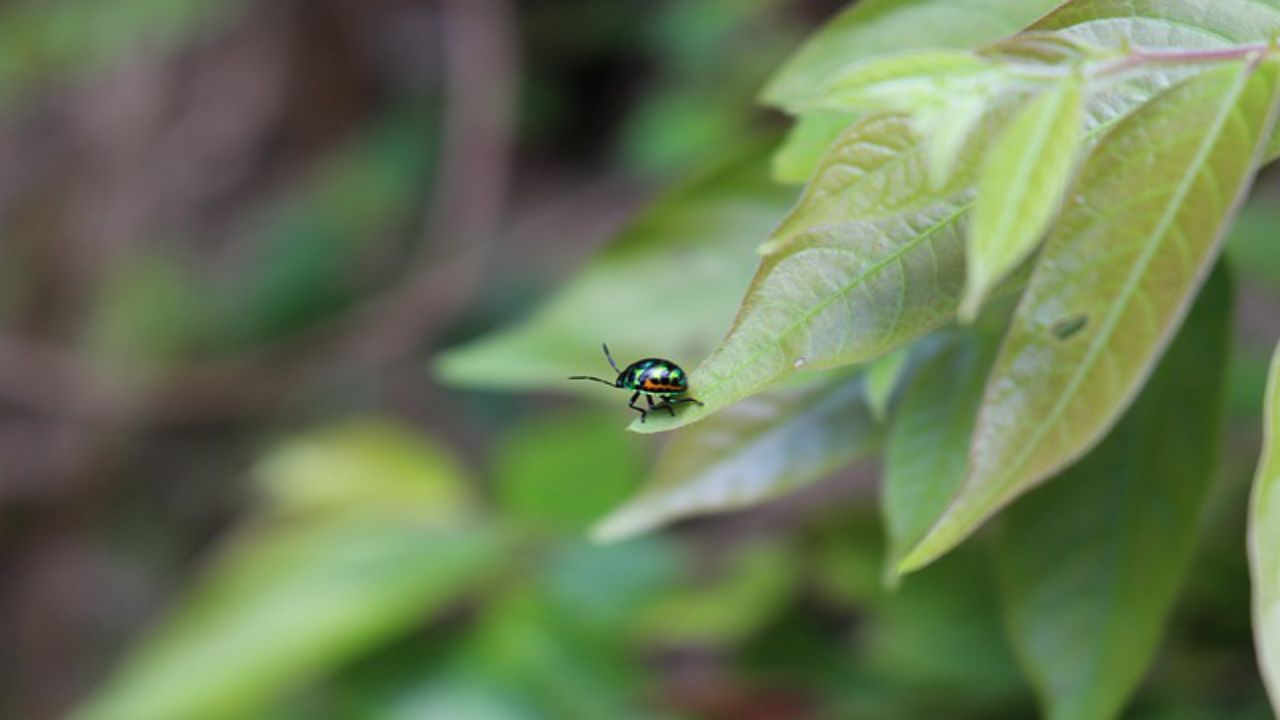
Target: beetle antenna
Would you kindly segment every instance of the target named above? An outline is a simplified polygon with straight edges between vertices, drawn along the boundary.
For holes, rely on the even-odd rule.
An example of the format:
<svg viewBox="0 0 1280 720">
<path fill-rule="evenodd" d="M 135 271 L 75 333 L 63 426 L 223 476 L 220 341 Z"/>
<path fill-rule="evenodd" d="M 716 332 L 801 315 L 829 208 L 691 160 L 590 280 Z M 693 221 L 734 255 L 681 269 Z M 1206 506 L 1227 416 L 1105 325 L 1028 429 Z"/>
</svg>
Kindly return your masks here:
<svg viewBox="0 0 1280 720">
<path fill-rule="evenodd" d="M 621 373 L 621 371 L 618 367 L 611 355 L 606 343 L 602 343 L 602 347 L 608 361 L 615 372 Z"/>
<path fill-rule="evenodd" d="M 615 383 L 600 378 L 589 376 L 572 376 L 567 379 L 574 380 L 589 380 L 599 382 L 610 386 L 611 387 L 616 387 Z"/>
</svg>

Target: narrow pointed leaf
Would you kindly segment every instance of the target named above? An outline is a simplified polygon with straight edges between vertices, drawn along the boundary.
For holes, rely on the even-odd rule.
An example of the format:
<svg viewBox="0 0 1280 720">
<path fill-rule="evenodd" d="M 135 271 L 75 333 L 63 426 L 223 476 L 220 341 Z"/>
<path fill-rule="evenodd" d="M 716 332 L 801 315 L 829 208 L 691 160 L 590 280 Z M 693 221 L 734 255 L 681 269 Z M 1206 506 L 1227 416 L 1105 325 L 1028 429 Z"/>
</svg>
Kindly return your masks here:
<svg viewBox="0 0 1280 720">
<path fill-rule="evenodd" d="M 858 112 L 877 110 L 892 110 L 909 111 L 922 100 L 953 91 L 953 84 L 960 82 L 976 82 L 983 74 L 993 70 L 993 63 L 976 54 L 952 50 L 922 50 L 873 57 L 848 66 L 835 75 L 811 101 L 812 105 L 801 110 L 819 107 L 837 111 Z"/>
<path fill-rule="evenodd" d="M 881 503 L 888 540 L 888 560 L 885 573 L 891 583 L 896 582 L 898 563 L 942 514 L 964 477 L 970 441 L 986 379 L 998 347 L 998 336 L 994 333 L 983 333 L 961 339 L 924 364 L 913 378 L 895 414 L 887 437 Z"/>
<path fill-rule="evenodd" d="M 1083 97 L 1081 77 L 1073 74 L 1036 97 L 1021 111 L 990 151 L 980 178 L 968 238 L 966 290 L 960 313 L 962 319 L 970 321 L 976 316 L 983 300 L 994 286 L 1023 262 L 1034 250 L 1059 208 L 1083 138 L 1081 118 Z"/>
<path fill-rule="evenodd" d="M 1118 716 L 1152 661 L 1164 625 L 1189 568 L 1202 507 L 1219 455 L 1226 367 L 1231 334 L 1231 284 L 1223 267 L 1204 290 L 1189 318 L 1138 400 L 1103 443 L 1050 484 L 1031 493 L 1004 512 L 998 525 L 996 554 L 1010 636 L 1041 698 L 1045 717 L 1057 720 L 1104 720 Z"/>
<path fill-rule="evenodd" d="M 675 437 L 663 451 L 645 488 L 598 524 L 593 534 L 599 539 L 612 540 L 634 535 L 682 517 L 739 509 L 804 486 L 871 451 L 878 439 L 878 430 L 863 399 L 866 390 L 862 378 L 844 376 L 758 395 Z"/>
<path fill-rule="evenodd" d="M 1086 452 L 1128 406 L 1173 334 L 1218 252 L 1227 226 L 1253 176 L 1259 155 L 1273 124 L 1276 90 L 1276 66 L 1269 62 L 1258 68 L 1226 66 L 1183 82 L 1120 122 L 1098 145 L 1039 260 L 988 383 L 971 451 L 969 472 L 958 495 L 939 522 L 903 562 L 906 571 L 920 567 L 955 546 L 999 508 Z"/>
<path fill-rule="evenodd" d="M 1248 547 L 1253 590 L 1253 615 L 1254 635 L 1260 668 L 1275 711 L 1280 714 L 1280 346 L 1272 359 L 1264 410 L 1264 448 L 1255 479 L 1250 506 Z"/>
<path fill-rule="evenodd" d="M 764 101 L 777 107 L 788 108 L 814 95 L 839 71 L 854 62 L 880 54 L 919 48 L 972 48 L 1018 31 L 1057 5 L 1060 0 L 971 0 L 962 4 L 951 0 L 863 0 L 842 12 L 809 39 L 770 80 L 762 95 Z"/>
</svg>

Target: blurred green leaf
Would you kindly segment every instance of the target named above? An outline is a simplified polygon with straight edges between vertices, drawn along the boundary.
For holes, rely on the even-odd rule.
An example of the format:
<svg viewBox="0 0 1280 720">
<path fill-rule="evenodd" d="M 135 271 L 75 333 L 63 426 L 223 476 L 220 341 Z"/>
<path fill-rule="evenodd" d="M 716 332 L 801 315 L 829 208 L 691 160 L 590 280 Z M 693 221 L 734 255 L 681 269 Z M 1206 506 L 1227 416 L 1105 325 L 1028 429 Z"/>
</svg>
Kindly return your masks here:
<svg viewBox="0 0 1280 720">
<path fill-rule="evenodd" d="M 786 210 L 793 192 L 770 181 L 762 151 L 753 149 L 673 191 L 651 206 L 527 321 L 439 355 L 435 369 L 445 382 L 469 386 L 511 388 L 543 388 L 554 386 L 593 392 L 587 384 L 566 382 L 567 375 L 609 372 L 598 348 L 606 341 L 620 361 L 656 355 L 677 360 L 705 353 L 718 331 L 731 319 L 742 287 L 748 282 L 755 259 L 749 249 L 774 226 Z"/>
<path fill-rule="evenodd" d="M 527 590 L 509 594 L 490 609 L 468 650 L 468 662 L 486 676 L 502 678 L 530 697 L 550 720 L 596 720 L 602 718 L 637 719 L 650 716 L 640 708 L 639 669 L 632 660 L 620 654 L 616 647 L 601 646 L 607 636 L 584 635 L 563 624 L 563 618 L 551 612 L 537 594 Z"/>
<path fill-rule="evenodd" d="M 1280 714 L 1280 346 L 1271 363 L 1264 410 L 1265 430 L 1265 445 L 1258 467 L 1250 503 L 1248 546 L 1253 589 L 1253 611 L 1254 633 L 1260 668 L 1275 710 Z"/>
<path fill-rule="evenodd" d="M 462 469 L 451 455 L 408 429 L 388 421 L 369 418 L 347 421 L 299 436 L 275 448 L 256 468 L 258 483 L 270 503 L 270 511 L 284 515 L 340 515 L 367 510 L 382 513 L 401 514 L 448 528 L 473 518 L 475 508 L 471 494 L 464 483 Z"/>
<path fill-rule="evenodd" d="M 1087 451 L 1122 413 L 1161 354 L 1216 255 L 1238 199 L 1251 182 L 1260 150 L 1271 130 L 1276 102 L 1276 66 L 1268 61 L 1256 70 L 1234 65 L 1206 72 L 1175 87 L 1127 118 L 1105 137 L 1080 173 L 1077 188 L 1042 253 L 987 386 L 974 437 L 968 474 L 951 506 L 901 564 L 904 572 L 921 567 L 958 544 L 998 509 Z M 1148 161 L 1132 163 L 1133 153 L 1141 152 Z"/>
<path fill-rule="evenodd" d="M 430 523 L 367 517 L 262 529 L 239 538 L 204 579 L 75 717 L 87 719 L 156 720 L 220 718 L 253 712 L 284 691 L 329 670 L 437 612 L 495 570 L 503 557 L 496 536 L 490 530 L 442 531 Z"/>
<path fill-rule="evenodd" d="M 673 438 L 661 453 L 649 480 L 640 492 L 597 524 L 593 534 L 600 539 L 616 539 L 640 533 L 671 521 L 698 514 L 720 512 L 746 507 L 811 483 L 869 452 L 878 441 L 878 430 L 864 402 L 865 384 L 861 377 L 836 376 L 796 387 L 779 388 L 744 402 Z"/>
<path fill-rule="evenodd" d="M 617 426 L 620 409 L 608 413 L 594 412 L 540 418 L 535 422 L 520 425 L 495 448 L 494 474 L 498 501 L 506 516 L 546 529 L 569 532 L 579 532 L 633 490 L 640 478 L 641 456 L 638 439 L 633 434 L 622 432 Z"/>
<path fill-rule="evenodd" d="M 691 583 L 674 589 L 646 609 L 640 619 L 640 635 L 647 643 L 671 646 L 683 645 L 725 647 L 742 641 L 776 617 L 793 593 L 798 579 L 796 558 L 783 543 L 752 543 L 738 548 L 711 577 L 694 578 Z"/>
<path fill-rule="evenodd" d="M 456 526 L 457 469 L 434 447 L 409 448 L 404 438 L 382 428 L 357 426 L 328 434 L 318 434 L 286 449 L 264 465 L 263 474 L 276 504 L 237 534 L 205 575 L 76 716 L 88 719 L 157 720 L 219 718 L 255 712 L 283 692 L 332 669 L 436 613 L 490 575 L 503 563 L 503 541 L 495 529 Z M 304 488 L 307 477 L 315 480 L 317 488 Z"/>
<path fill-rule="evenodd" d="M 919 574 L 904 579 L 901 586 L 874 609 L 865 632 L 865 660 L 885 678 L 932 697 L 933 702 L 952 702 L 954 694 L 995 696 L 1019 694 L 1021 685 L 1015 660 L 1005 640 L 998 608 L 998 595 L 980 555 L 964 551 Z M 947 714 L 944 707 L 936 707 L 929 717 Z"/>
<path fill-rule="evenodd" d="M 663 536 L 647 536 L 604 545 L 583 540 L 566 541 L 556 546 L 546 559 L 539 580 L 546 598 L 563 624 L 571 625 L 598 636 L 605 642 L 622 641 L 622 630 L 634 624 L 650 605 L 676 580 L 682 558 L 682 546 Z"/>
<path fill-rule="evenodd" d="M 822 156 L 837 138 L 858 117 L 852 114 L 822 110 L 814 110 L 799 114 L 783 142 L 772 156 L 772 172 L 774 179 L 781 183 L 798 184 L 806 182 L 821 160 Z"/>
<path fill-rule="evenodd" d="M 1058 211 L 1084 137 L 1082 132 L 1083 80 L 1073 74 L 1044 91 L 1021 110 L 993 146 L 984 162 L 968 235 L 965 296 L 958 315 L 967 322 L 974 319 L 986 295 L 994 286 L 1026 260 L 1035 249 Z"/>
<path fill-rule="evenodd" d="M 850 6 L 811 37 L 773 77 L 761 94 L 765 102 L 786 109 L 813 97 L 840 71 L 856 61 L 886 53 L 929 48 L 972 48 L 1020 30 L 1056 5 L 1061 0 L 977 0 L 960 4 L 950 0 L 864 0 Z"/>
<path fill-rule="evenodd" d="M 432 129 L 435 118 L 430 109 L 407 106 L 394 109 L 349 145 L 322 158 L 301 185 L 251 218 L 246 230 L 249 261 L 242 270 L 216 286 L 210 311 L 216 323 L 213 340 L 218 350 L 237 349 L 304 329 L 344 308 L 360 296 L 370 278 L 396 271 L 392 258 L 402 250 L 401 224 L 419 219 L 424 185 L 432 167 L 435 137 Z"/>
<path fill-rule="evenodd" d="M 998 347 L 998 335 L 985 331 L 960 338 L 921 367 L 913 377 L 895 413 L 889 430 L 884 461 L 881 501 L 889 548 L 886 579 L 896 584 L 898 563 L 923 536 L 944 511 L 964 477 L 969 455 L 970 440 L 986 380 Z"/>
<path fill-rule="evenodd" d="M 890 402 L 907 369 L 911 354 L 908 348 L 903 348 L 876 359 L 866 369 L 866 401 L 874 419 L 878 422 L 883 422 L 887 416 Z"/>
<path fill-rule="evenodd" d="M 1098 720 L 1118 716 L 1152 660 L 1163 627 L 1189 567 L 1207 490 L 1215 474 L 1221 437 L 1224 380 L 1230 343 L 1232 287 L 1224 267 L 1214 275 L 1140 398 L 1099 446 L 1055 481 L 1020 500 L 1002 514 L 997 555 L 1011 634 L 1042 697 L 1046 718 Z"/>
</svg>

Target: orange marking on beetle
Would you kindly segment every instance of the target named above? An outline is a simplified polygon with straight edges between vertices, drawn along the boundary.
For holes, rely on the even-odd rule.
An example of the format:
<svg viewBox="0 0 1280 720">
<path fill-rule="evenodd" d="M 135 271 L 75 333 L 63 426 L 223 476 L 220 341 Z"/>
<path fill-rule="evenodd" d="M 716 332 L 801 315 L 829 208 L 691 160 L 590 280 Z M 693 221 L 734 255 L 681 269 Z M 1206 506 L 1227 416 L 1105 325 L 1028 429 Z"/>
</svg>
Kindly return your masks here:
<svg viewBox="0 0 1280 720">
<path fill-rule="evenodd" d="M 685 390 L 684 386 L 661 383 L 646 378 L 642 383 L 640 389 L 645 391 L 666 392 L 679 392 Z"/>
</svg>

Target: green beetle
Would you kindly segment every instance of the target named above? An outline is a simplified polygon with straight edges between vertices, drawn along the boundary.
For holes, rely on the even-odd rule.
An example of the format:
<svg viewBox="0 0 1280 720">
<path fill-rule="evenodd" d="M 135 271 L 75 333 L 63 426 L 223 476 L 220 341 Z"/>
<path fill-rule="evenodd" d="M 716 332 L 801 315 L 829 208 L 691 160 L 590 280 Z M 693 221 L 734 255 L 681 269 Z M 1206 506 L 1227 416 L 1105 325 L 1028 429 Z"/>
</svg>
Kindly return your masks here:
<svg viewBox="0 0 1280 720">
<path fill-rule="evenodd" d="M 602 344 L 603 351 L 611 366 L 618 374 L 614 382 L 591 376 L 571 376 L 570 380 L 587 380 L 599 382 L 610 386 L 634 391 L 628 406 L 640 413 L 641 423 L 645 420 L 648 412 L 657 409 L 667 409 L 674 418 L 674 406 L 683 403 L 692 403 L 703 406 L 702 402 L 684 395 L 689 391 L 687 373 L 675 363 L 661 358 L 648 358 L 637 361 L 620 371 L 606 344 Z M 648 403 L 648 409 L 637 406 L 636 402 L 642 394 Z M 655 405 L 654 397 L 660 398 L 662 403 Z"/>
</svg>

